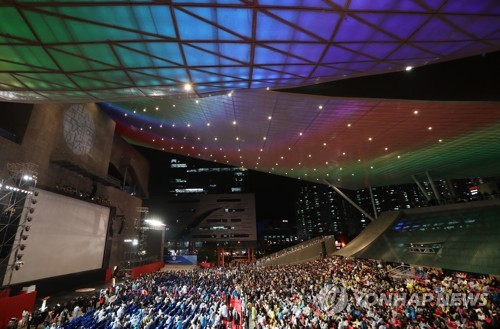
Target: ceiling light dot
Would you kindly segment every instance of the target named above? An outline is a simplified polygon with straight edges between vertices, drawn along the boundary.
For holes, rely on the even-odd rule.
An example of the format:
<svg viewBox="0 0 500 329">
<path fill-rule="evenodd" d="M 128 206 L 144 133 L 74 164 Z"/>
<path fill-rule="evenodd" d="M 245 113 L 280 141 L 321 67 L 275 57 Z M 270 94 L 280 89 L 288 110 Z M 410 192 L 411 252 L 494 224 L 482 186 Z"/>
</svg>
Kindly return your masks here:
<svg viewBox="0 0 500 329">
<path fill-rule="evenodd" d="M 198 152 L 198 156 L 201 156 L 200 152 L 199 154 Z"/>
<path fill-rule="evenodd" d="M 237 140 L 239 140 L 239 137 L 234 138 Z"/>
<path fill-rule="evenodd" d="M 328 177 L 329 175 L 327 172 L 326 176 Z"/>
<path fill-rule="evenodd" d="M 300 167 L 301 163 L 301 162 L 299 162 L 298 164 Z"/>
<path fill-rule="evenodd" d="M 419 112 L 418 110 L 414 110 L 413 114 L 417 115 Z"/>
<path fill-rule="evenodd" d="M 261 158 L 262 157 L 258 157 L 259 161 Z"/>
<path fill-rule="evenodd" d="M 288 150 L 291 150 L 291 147 L 288 147 Z"/>
<path fill-rule="evenodd" d="M 172 140 L 174 140 L 174 137 L 171 137 Z"/>
<path fill-rule="evenodd" d="M 226 158 L 226 155 L 222 156 L 225 158 Z"/>
<path fill-rule="evenodd" d="M 327 145 L 326 141 L 324 144 L 323 142 L 323 146 L 326 146 Z"/>
<path fill-rule="evenodd" d="M 316 171 L 316 168 L 314 168 L 313 171 Z"/>
<path fill-rule="evenodd" d="M 343 169 L 341 166 L 340 170 L 342 171 Z"/>
<path fill-rule="evenodd" d="M 134 110 L 133 112 L 135 115 L 136 111 L 136 110 Z"/>
<path fill-rule="evenodd" d="M 274 164 L 277 166 L 280 164 L 276 163 Z"/>
<path fill-rule="evenodd" d="M 155 142 L 155 139 L 152 139 L 153 142 Z"/>
<path fill-rule="evenodd" d="M 411 66 L 406 66 L 405 70 L 408 71 L 410 71 L 414 68 Z"/>
<path fill-rule="evenodd" d="M 192 85 L 190 83 L 186 83 L 184 86 L 184 90 L 187 91 L 191 91 L 192 89 Z"/>
<path fill-rule="evenodd" d="M 161 140 L 163 141 L 164 139 L 162 136 Z"/>
<path fill-rule="evenodd" d="M 263 136 L 263 140 L 266 140 L 268 138 L 264 137 Z"/>
<path fill-rule="evenodd" d="M 191 126 L 188 122 L 187 127 L 191 127 Z"/>
<path fill-rule="evenodd" d="M 257 165 L 259 165 L 258 161 L 256 164 Z"/>
<path fill-rule="evenodd" d="M 375 167 L 371 166 L 369 167 L 372 169 Z"/>
<path fill-rule="evenodd" d="M 300 131 L 299 136 L 302 136 L 304 134 L 301 132 Z"/>
<path fill-rule="evenodd" d="M 176 107 L 176 105 L 174 104 L 171 106 Z"/>
<path fill-rule="evenodd" d="M 152 129 L 152 126 L 149 126 L 149 129 Z"/>
<path fill-rule="evenodd" d="M 207 123 L 207 126 L 210 126 L 210 123 Z"/>
<path fill-rule="evenodd" d="M 200 137 L 197 137 L 197 140 L 200 140 Z"/>
<path fill-rule="evenodd" d="M 233 121 L 232 124 L 235 125 L 238 123 L 235 121 Z"/>
<path fill-rule="evenodd" d="M 430 126 L 429 125 L 428 130 L 432 130 L 432 127 Z"/>
<path fill-rule="evenodd" d="M 324 106 L 320 105 L 318 106 L 319 110 L 322 110 L 324 108 L 322 107 Z"/>
<path fill-rule="evenodd" d="M 368 140 L 371 141 L 372 141 L 372 137 L 369 137 Z"/>
<path fill-rule="evenodd" d="M 384 150 L 387 151 L 388 149 L 388 147 L 385 147 Z"/>
<path fill-rule="evenodd" d="M 283 155 L 282 157 L 281 155 L 281 159 L 284 159 Z"/>
<path fill-rule="evenodd" d="M 353 176 L 356 174 L 352 173 L 352 177 Z"/>
<path fill-rule="evenodd" d="M 340 182 L 340 178 L 339 178 L 336 180 Z"/>
<path fill-rule="evenodd" d="M 173 147 L 169 148 L 172 150 L 173 150 Z"/>
<path fill-rule="evenodd" d="M 161 128 L 163 128 L 163 125 L 158 126 Z"/>
<path fill-rule="evenodd" d="M 154 108 L 156 109 L 157 112 L 159 109 L 159 107 Z"/>
<path fill-rule="evenodd" d="M 270 87 L 266 87 L 266 90 L 270 90 Z"/>
<path fill-rule="evenodd" d="M 242 151 L 240 150 L 242 149 L 238 149 L 238 152 Z"/>
<path fill-rule="evenodd" d="M 358 159 L 358 162 L 361 162 L 361 159 Z"/>
<path fill-rule="evenodd" d="M 199 102 L 199 100 L 195 100 L 195 103 L 198 104 Z"/>
<path fill-rule="evenodd" d="M 193 147 L 192 145 L 192 149 L 195 149 L 194 145 Z"/>
<path fill-rule="evenodd" d="M 441 139 L 439 139 L 438 142 L 440 143 L 444 140 Z"/>
<path fill-rule="evenodd" d="M 351 123 L 349 123 L 348 122 L 347 127 L 351 127 Z"/>
<path fill-rule="evenodd" d="M 183 146 L 179 147 L 182 149 L 183 149 Z"/>
<path fill-rule="evenodd" d="M 272 120 L 272 116 L 268 116 L 268 120 Z"/>
<path fill-rule="evenodd" d="M 220 151 L 222 151 L 222 148 L 219 148 Z"/>
<path fill-rule="evenodd" d="M 207 150 L 207 147 L 204 147 L 205 150 Z"/>
<path fill-rule="evenodd" d="M 308 156 L 309 158 L 313 156 L 311 155 L 310 153 Z"/>
<path fill-rule="evenodd" d="M 216 141 L 219 139 L 216 137 L 213 139 Z"/>
<path fill-rule="evenodd" d="M 341 154 L 344 156 L 347 154 L 344 152 Z"/>
<path fill-rule="evenodd" d="M 263 152 L 263 149 L 261 147 L 260 152 Z"/>
<path fill-rule="evenodd" d="M 327 161 L 324 163 L 327 165 L 330 163 Z"/>
<path fill-rule="evenodd" d="M 397 157 L 398 159 L 402 157 L 400 156 L 399 154 Z"/>
<path fill-rule="evenodd" d="M 146 108 L 145 109 L 144 107 L 143 112 L 146 112 Z"/>
<path fill-rule="evenodd" d="M 140 130 L 142 131 L 143 129 L 141 126 Z"/>
<path fill-rule="evenodd" d="M 123 115 L 126 117 L 129 115 L 126 113 Z"/>
<path fill-rule="evenodd" d="M 162 148 L 162 152 L 163 151 L 166 149 Z"/>
</svg>

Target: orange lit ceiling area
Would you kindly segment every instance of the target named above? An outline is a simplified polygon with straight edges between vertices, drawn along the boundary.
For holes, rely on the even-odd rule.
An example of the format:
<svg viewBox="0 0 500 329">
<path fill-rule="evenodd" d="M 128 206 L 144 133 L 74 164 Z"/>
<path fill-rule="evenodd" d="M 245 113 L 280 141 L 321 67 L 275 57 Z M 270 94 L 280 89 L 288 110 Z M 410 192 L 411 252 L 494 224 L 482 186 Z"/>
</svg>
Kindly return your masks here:
<svg viewBox="0 0 500 329">
<path fill-rule="evenodd" d="M 3 1 L 0 5 L 0 101 L 44 103 L 59 102 L 69 103 L 96 102 L 117 122 L 117 129 L 129 142 L 179 154 L 315 182 L 329 181 L 341 187 L 352 188 L 410 182 L 412 175 L 422 175 L 428 170 L 435 179 L 499 175 L 500 106 L 498 102 L 442 102 L 334 97 L 285 93 L 276 90 L 401 71 L 500 50 L 500 2 L 493 0 L 390 0 L 384 1 L 348 0 L 295 0 L 97 1 L 20 1 Z"/>
</svg>

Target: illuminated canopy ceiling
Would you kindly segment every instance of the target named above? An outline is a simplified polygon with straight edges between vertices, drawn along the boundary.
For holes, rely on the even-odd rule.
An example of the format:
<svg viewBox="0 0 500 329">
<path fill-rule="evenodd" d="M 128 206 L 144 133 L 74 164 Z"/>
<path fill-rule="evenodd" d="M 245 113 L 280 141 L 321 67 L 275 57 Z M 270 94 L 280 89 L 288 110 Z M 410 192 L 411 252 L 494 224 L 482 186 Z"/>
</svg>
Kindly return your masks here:
<svg viewBox="0 0 500 329">
<path fill-rule="evenodd" d="M 122 1 L 18 1 L 0 2 L 0 100 L 23 102 L 101 102 L 101 107 L 116 120 L 119 132 L 131 142 L 167 151 L 312 181 L 329 180 L 337 185 L 351 188 L 407 182 L 428 170 L 436 178 L 448 178 L 499 175 L 500 103 L 474 103 L 352 99 L 284 93 L 272 90 L 404 70 L 408 66 L 416 67 L 500 50 L 500 2 L 496 0 L 350 0 L 258 0 Z M 192 90 L 184 89 L 187 82 Z"/>
</svg>

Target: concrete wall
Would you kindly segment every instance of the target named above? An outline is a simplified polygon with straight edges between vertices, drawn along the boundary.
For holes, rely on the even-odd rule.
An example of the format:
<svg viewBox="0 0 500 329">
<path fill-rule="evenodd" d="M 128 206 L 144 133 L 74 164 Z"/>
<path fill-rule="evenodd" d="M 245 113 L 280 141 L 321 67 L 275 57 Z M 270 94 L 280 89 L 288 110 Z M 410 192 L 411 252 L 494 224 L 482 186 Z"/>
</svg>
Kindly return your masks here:
<svg viewBox="0 0 500 329">
<path fill-rule="evenodd" d="M 108 167 L 110 162 L 119 164 L 123 158 L 133 158 L 136 175 L 140 180 L 143 191 L 147 196 L 147 187 L 149 172 L 149 162 L 132 147 L 120 138 L 114 138 L 115 128 L 115 123 L 94 104 L 35 104 L 24 136 L 20 144 L 16 143 L 4 138 L 0 137 L 0 181 L 4 179 L 7 184 L 13 184 L 7 169 L 7 163 L 23 163 L 30 162 L 38 165 L 37 187 L 54 191 L 56 184 L 71 186 L 83 192 L 92 192 L 94 182 L 93 179 L 53 162 L 55 161 L 65 161 L 76 165 L 91 174 L 104 178 L 108 177 Z M 117 209 L 116 214 L 123 216 L 125 220 L 122 232 L 118 234 L 121 224 L 121 220 L 114 220 L 111 241 L 110 268 L 119 264 L 125 248 L 123 240 L 135 235 L 135 221 L 139 216 L 135 208 L 142 206 L 142 200 L 123 191 L 119 187 L 107 186 L 97 183 L 97 195 L 109 200 L 109 203 Z M 0 120 L 9 120 L 8 111 L 0 112 Z"/>
</svg>

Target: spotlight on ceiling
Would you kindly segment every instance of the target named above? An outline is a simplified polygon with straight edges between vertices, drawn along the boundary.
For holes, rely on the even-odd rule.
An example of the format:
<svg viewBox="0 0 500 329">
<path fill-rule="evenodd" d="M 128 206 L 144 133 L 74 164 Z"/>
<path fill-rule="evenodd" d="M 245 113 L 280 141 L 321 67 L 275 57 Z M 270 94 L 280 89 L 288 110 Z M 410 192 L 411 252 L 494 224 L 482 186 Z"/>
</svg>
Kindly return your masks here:
<svg viewBox="0 0 500 329">
<path fill-rule="evenodd" d="M 404 69 L 407 71 L 410 71 L 414 68 L 412 66 L 408 66 Z"/>
<path fill-rule="evenodd" d="M 184 86 L 184 90 L 187 91 L 191 91 L 192 89 L 192 85 L 190 83 L 186 83 Z"/>
</svg>

